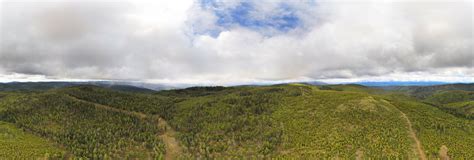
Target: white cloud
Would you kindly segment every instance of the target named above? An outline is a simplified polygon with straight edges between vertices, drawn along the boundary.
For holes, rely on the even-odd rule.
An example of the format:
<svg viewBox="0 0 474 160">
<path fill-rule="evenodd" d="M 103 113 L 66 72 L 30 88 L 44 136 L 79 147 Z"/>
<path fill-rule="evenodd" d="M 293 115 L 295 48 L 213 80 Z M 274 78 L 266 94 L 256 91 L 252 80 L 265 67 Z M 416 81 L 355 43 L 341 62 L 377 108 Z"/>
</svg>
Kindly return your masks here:
<svg viewBox="0 0 474 160">
<path fill-rule="evenodd" d="M 198 1 L 182 0 L 178 1 L 110 1 L 96 2 L 88 1 L 24 2 L 2 1 L 0 25 L 1 40 L 0 45 L 0 77 L 5 80 L 14 75 L 38 75 L 43 78 L 86 79 L 121 79 L 126 80 L 165 81 L 224 84 L 254 81 L 305 79 L 343 79 L 348 81 L 361 79 L 430 80 L 447 80 L 474 81 L 473 22 L 473 9 L 471 1 L 442 2 L 438 1 L 331 1 L 281 1 L 298 17 L 298 26 L 287 31 L 269 28 L 257 29 L 236 23 L 230 26 L 219 25 L 215 10 L 227 10 L 239 5 L 238 1 L 223 1 L 213 10 L 202 8 Z M 258 21 L 263 21 L 276 14 L 283 14 L 289 10 L 279 10 L 280 1 L 254 1 L 251 17 Z M 212 35 L 213 31 L 221 34 Z"/>
</svg>

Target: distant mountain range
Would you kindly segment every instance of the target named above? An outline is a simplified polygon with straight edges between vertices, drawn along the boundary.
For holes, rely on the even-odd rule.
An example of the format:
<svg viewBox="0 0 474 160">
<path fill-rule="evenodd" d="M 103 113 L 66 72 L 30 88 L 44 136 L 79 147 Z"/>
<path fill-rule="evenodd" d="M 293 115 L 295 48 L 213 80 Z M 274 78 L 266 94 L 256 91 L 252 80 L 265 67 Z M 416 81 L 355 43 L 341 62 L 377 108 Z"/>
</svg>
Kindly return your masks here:
<svg viewBox="0 0 474 160">
<path fill-rule="evenodd" d="M 175 84 L 149 83 L 141 82 L 119 81 L 100 81 L 78 82 L 66 82 L 18 82 L 0 83 L 0 91 L 37 91 L 81 85 L 94 85 L 115 90 L 123 91 L 150 92 L 164 90 L 176 89 L 180 89 L 197 86 L 203 86 L 196 84 Z M 386 89 L 391 90 L 401 90 L 408 89 L 405 87 L 437 86 L 442 85 L 454 84 L 454 83 L 435 81 L 391 81 L 373 82 L 368 81 L 364 82 L 345 83 L 348 84 L 356 84 L 370 87 L 374 87 Z M 283 84 L 287 84 L 296 83 L 312 85 L 318 86 L 325 85 L 330 85 L 324 82 L 318 81 L 304 81 L 302 82 L 280 83 Z M 235 85 L 238 86 L 263 86 L 276 85 L 274 84 L 262 84 L 255 84 Z"/>
</svg>

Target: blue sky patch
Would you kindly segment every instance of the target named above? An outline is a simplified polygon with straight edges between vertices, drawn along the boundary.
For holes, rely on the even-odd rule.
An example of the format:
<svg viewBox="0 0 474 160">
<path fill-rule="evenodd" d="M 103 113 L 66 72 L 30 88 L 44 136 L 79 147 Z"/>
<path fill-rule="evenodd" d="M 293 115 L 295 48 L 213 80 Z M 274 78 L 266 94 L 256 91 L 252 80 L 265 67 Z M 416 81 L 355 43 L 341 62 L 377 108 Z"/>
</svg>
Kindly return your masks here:
<svg viewBox="0 0 474 160">
<path fill-rule="evenodd" d="M 273 13 L 265 13 L 255 8 L 254 4 L 250 1 L 243 1 L 239 2 L 236 6 L 226 8 L 224 2 L 219 2 L 215 0 L 201 0 L 201 8 L 205 10 L 209 10 L 214 13 L 217 18 L 216 25 L 221 28 L 218 30 L 209 30 L 208 34 L 212 36 L 217 36 L 221 31 L 230 29 L 233 27 L 238 26 L 254 30 L 261 32 L 265 32 L 269 30 L 273 31 L 282 32 L 287 32 L 298 27 L 301 22 L 299 18 L 295 13 L 295 9 L 284 3 L 278 4 L 278 7 L 271 12 Z"/>
</svg>

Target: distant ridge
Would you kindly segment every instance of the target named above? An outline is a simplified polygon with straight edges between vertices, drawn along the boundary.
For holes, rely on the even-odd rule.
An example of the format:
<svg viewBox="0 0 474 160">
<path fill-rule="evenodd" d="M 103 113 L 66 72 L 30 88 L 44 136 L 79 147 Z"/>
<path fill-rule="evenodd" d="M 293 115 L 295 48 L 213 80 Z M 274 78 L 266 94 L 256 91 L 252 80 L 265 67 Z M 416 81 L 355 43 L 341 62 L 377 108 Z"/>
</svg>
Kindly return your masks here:
<svg viewBox="0 0 474 160">
<path fill-rule="evenodd" d="M 327 85 L 327 83 L 319 81 L 311 81 L 307 82 L 301 82 L 305 84 L 316 85 Z"/>
<path fill-rule="evenodd" d="M 118 91 L 137 92 L 148 93 L 155 92 L 159 90 L 170 89 L 175 87 L 173 87 L 157 84 L 132 83 L 127 82 L 123 82 L 101 81 L 92 81 L 88 82 L 18 82 L 0 83 L 0 91 L 42 91 L 59 88 L 69 87 L 81 85 L 93 85 L 102 87 L 107 88 Z M 140 87 L 142 86 L 148 86 L 146 87 Z"/>
<path fill-rule="evenodd" d="M 353 84 L 358 84 L 366 86 L 432 86 L 436 85 L 453 84 L 448 82 L 434 81 L 384 81 L 372 82 L 368 81 L 366 82 L 356 82 Z"/>
</svg>

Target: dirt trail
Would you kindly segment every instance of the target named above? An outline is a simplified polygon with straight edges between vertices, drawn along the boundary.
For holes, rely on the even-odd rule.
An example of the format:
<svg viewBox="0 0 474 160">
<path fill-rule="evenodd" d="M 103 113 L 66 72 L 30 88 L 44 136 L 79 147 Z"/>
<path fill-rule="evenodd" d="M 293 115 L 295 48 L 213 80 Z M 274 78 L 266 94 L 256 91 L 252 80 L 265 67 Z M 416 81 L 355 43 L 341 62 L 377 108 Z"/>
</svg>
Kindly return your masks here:
<svg viewBox="0 0 474 160">
<path fill-rule="evenodd" d="M 159 121 L 158 126 L 163 128 L 164 129 L 164 133 L 161 135 L 160 136 L 166 146 L 166 151 L 165 160 L 168 160 L 177 159 L 182 152 L 182 149 L 179 144 L 177 140 L 175 139 L 176 133 L 167 123 L 166 121 L 161 118 L 159 118 Z"/>
<path fill-rule="evenodd" d="M 176 134 L 176 131 L 169 126 L 165 120 L 158 116 L 154 115 L 153 116 L 158 119 L 158 127 L 163 128 L 164 132 L 160 135 L 159 136 L 163 141 L 165 143 L 166 149 L 165 160 L 171 160 L 179 158 L 179 154 L 180 156 L 182 152 L 182 149 L 179 144 L 177 140 L 174 138 Z M 147 115 L 143 113 L 124 110 L 104 105 L 84 100 L 77 98 L 73 96 L 67 95 L 68 97 L 81 102 L 86 103 L 92 104 L 96 107 L 111 111 L 123 113 L 129 115 L 135 116 L 141 118 L 145 118 L 150 115 Z"/>
<path fill-rule="evenodd" d="M 400 112 L 403 118 L 404 118 L 408 125 L 410 137 L 416 142 L 416 148 L 418 155 L 421 160 L 427 160 L 425 153 L 422 148 L 421 142 L 418 139 L 415 132 L 414 131 L 412 127 L 412 124 L 408 117 L 407 117 L 405 113 L 403 113 L 400 109 Z"/>
<path fill-rule="evenodd" d="M 448 155 L 448 149 L 445 145 L 441 145 L 443 146 L 441 147 L 439 152 L 439 156 L 441 160 L 448 160 L 450 159 Z"/>
<path fill-rule="evenodd" d="M 416 135 L 412 126 L 412 124 L 410 120 L 406 114 L 396 107 L 396 106 L 389 102 L 389 104 L 393 106 L 395 108 L 401 113 L 401 117 L 405 120 L 408 126 L 409 131 L 409 135 L 415 142 L 415 147 L 416 151 L 415 151 L 419 157 L 419 159 L 423 160 L 427 160 L 426 156 L 420 141 L 419 140 Z"/>
</svg>

